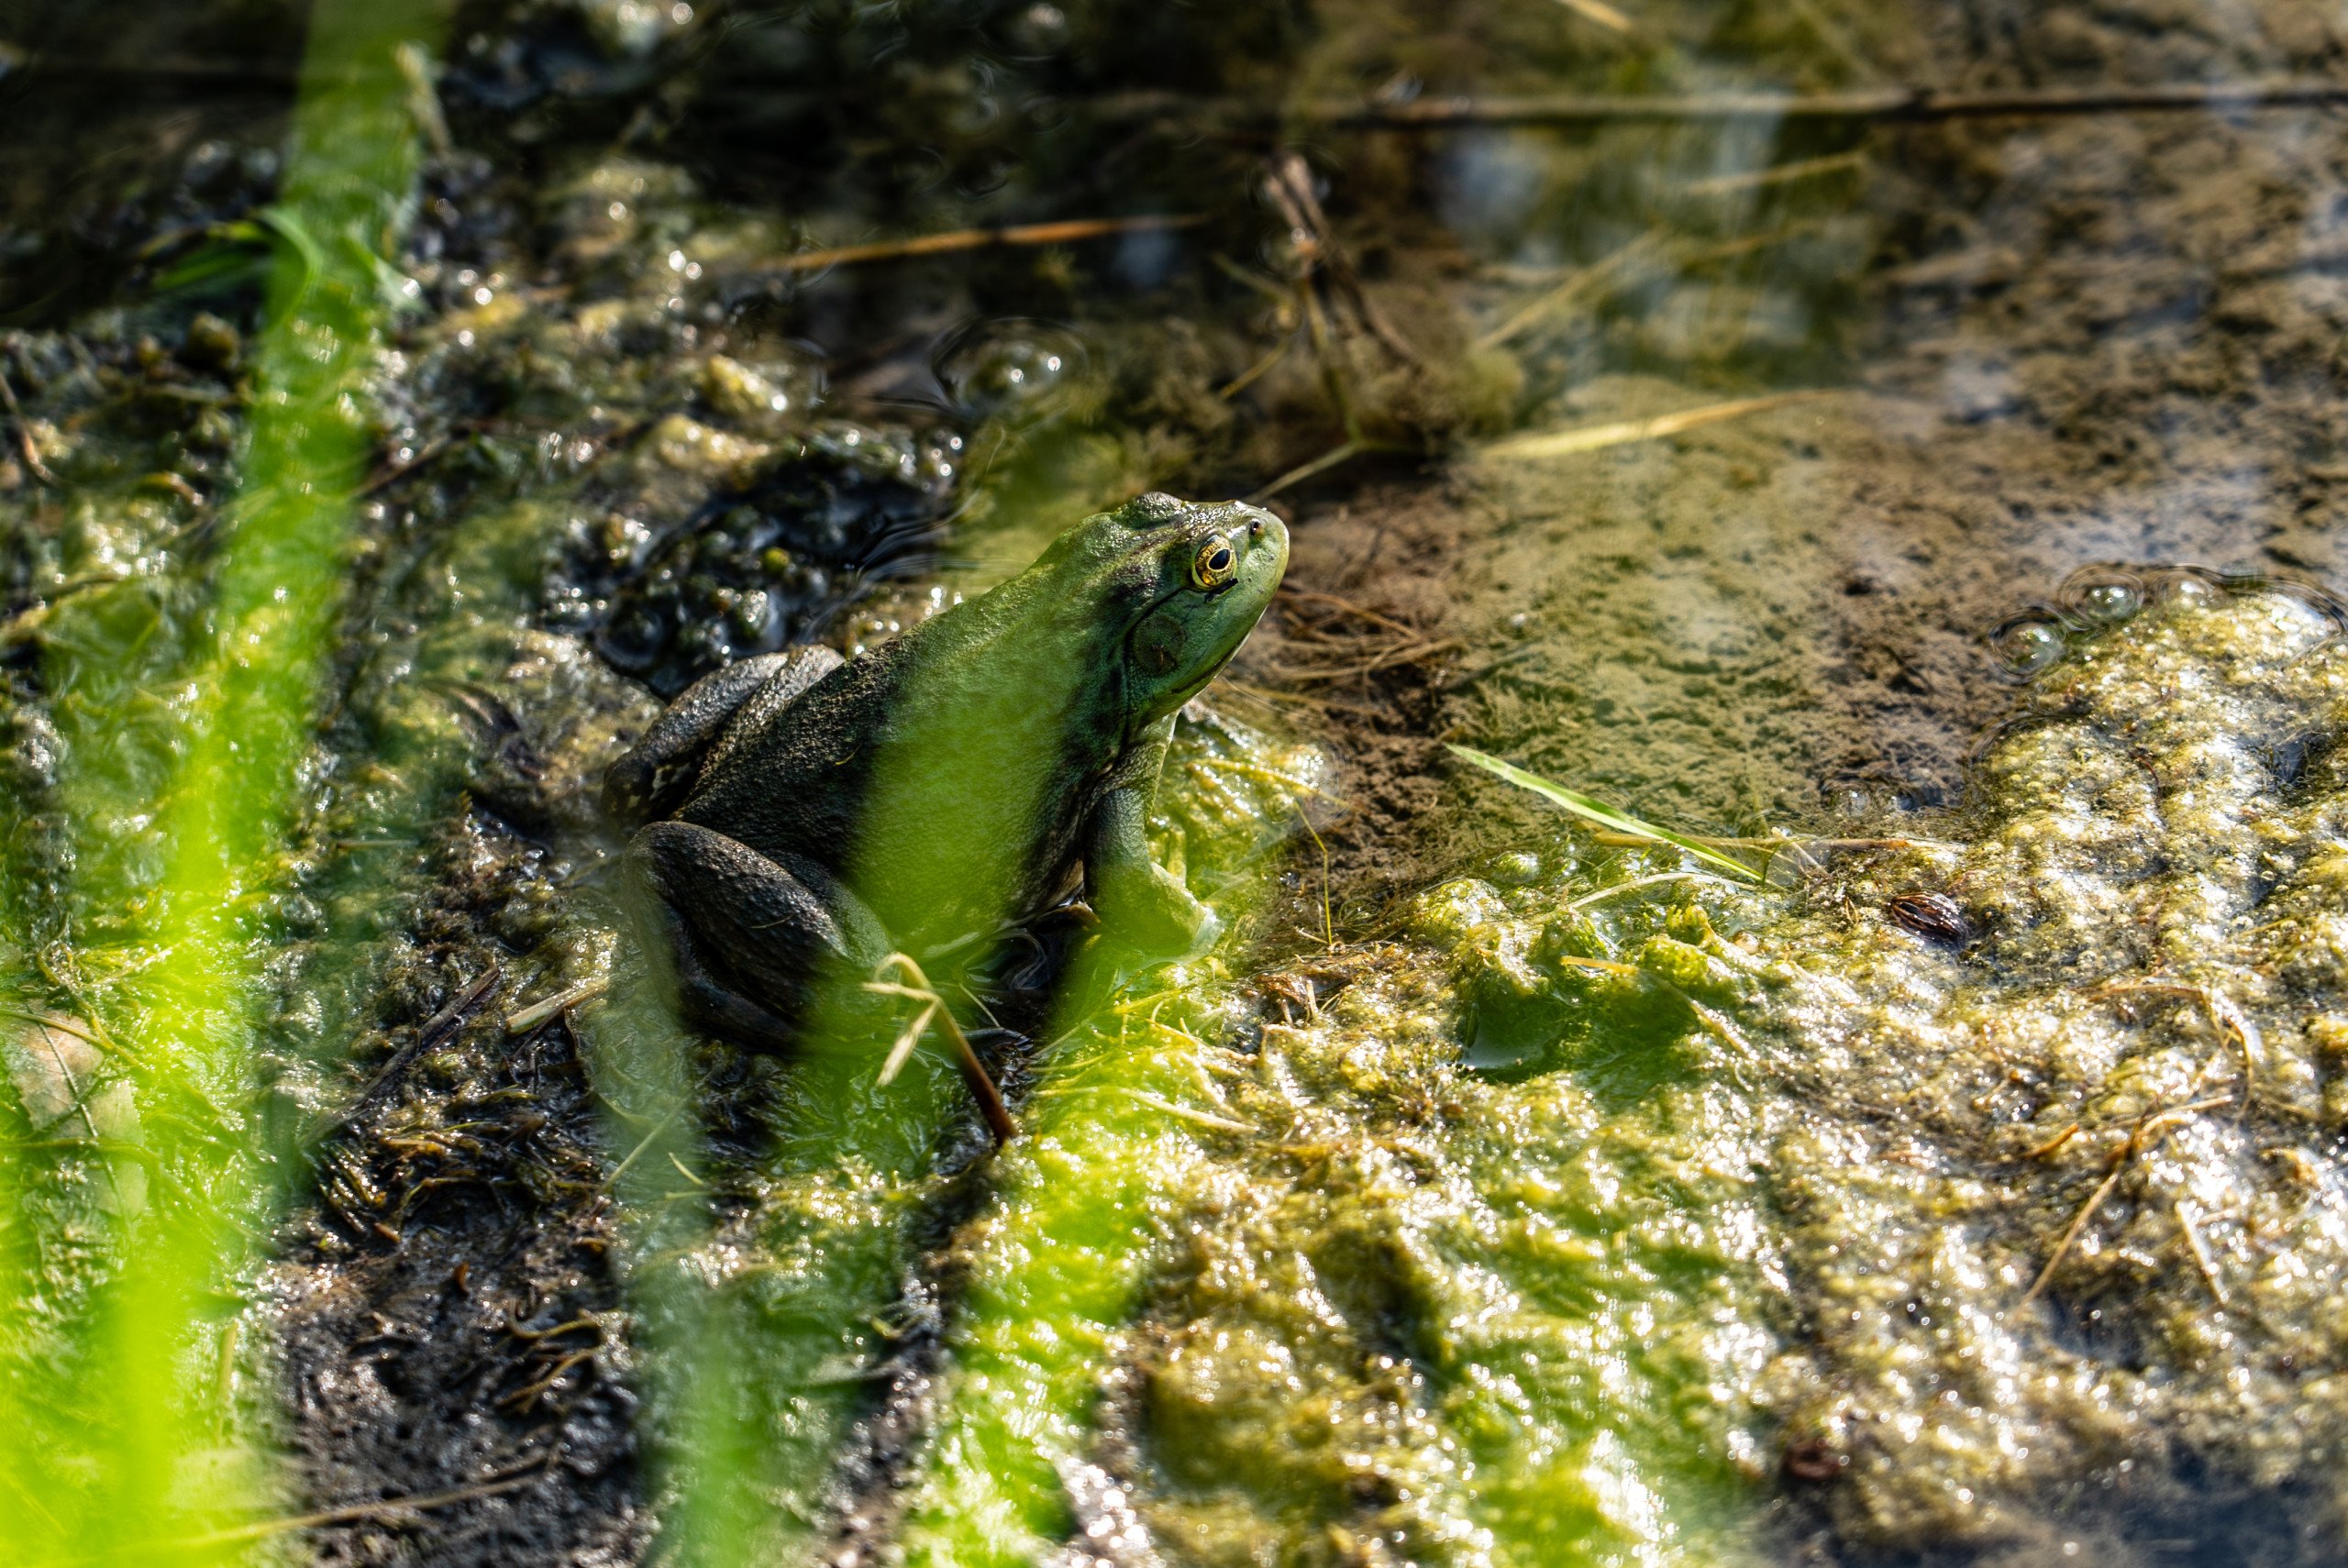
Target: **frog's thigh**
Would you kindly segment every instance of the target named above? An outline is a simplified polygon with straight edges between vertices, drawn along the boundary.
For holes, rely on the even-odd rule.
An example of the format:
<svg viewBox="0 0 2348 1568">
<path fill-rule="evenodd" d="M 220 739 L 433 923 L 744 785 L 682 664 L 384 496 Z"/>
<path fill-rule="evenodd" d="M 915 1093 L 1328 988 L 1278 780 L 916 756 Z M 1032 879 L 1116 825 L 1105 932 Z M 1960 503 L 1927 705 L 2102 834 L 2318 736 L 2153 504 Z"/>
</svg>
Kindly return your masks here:
<svg viewBox="0 0 2348 1568">
<path fill-rule="evenodd" d="M 813 985 L 833 969 L 869 969 L 888 950 L 871 913 L 819 867 L 803 863 L 779 864 L 725 834 L 694 823 L 656 823 L 636 835 L 626 856 L 628 878 L 639 904 L 663 925 L 683 1009 L 692 1021 L 748 1043 L 780 1047 L 791 1035 L 785 1019 L 802 1008 Z"/>
</svg>

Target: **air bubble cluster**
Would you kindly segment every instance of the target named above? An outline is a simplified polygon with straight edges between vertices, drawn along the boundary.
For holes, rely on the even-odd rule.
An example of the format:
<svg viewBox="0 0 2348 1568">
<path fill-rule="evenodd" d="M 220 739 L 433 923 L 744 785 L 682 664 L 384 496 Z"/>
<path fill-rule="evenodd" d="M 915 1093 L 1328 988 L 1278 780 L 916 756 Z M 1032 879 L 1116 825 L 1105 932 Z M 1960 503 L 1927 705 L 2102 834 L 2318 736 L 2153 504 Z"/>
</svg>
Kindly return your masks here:
<svg viewBox="0 0 2348 1568">
<path fill-rule="evenodd" d="M 2348 607 L 2319 586 L 2263 572 L 2224 571 L 2185 566 L 2135 568 L 2107 564 L 2081 568 L 2064 581 L 2051 603 L 2033 604 L 1999 622 L 1986 639 L 2003 670 L 2015 680 L 2027 681 L 2045 674 L 2084 644 L 2152 609 L 2212 605 L 2241 592 L 2273 592 L 2296 598 L 2320 611 L 2338 627 L 2348 631 Z"/>
</svg>

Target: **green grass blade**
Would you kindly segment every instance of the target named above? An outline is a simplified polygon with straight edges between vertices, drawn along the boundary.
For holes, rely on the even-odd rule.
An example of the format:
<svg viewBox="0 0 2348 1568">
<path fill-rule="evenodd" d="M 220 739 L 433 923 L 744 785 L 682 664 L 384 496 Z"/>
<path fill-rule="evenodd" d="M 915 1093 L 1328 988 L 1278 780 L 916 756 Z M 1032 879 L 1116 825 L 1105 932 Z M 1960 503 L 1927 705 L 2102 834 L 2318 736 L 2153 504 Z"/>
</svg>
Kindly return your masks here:
<svg viewBox="0 0 2348 1568">
<path fill-rule="evenodd" d="M 1599 826 L 1677 847 L 1707 865 L 1724 871 L 1741 880 L 1756 884 L 1764 880 L 1761 873 L 1750 866 L 1684 836 L 1656 826 L 1488 754 L 1454 744 L 1447 748 L 1456 756 L 1510 783 L 1534 792 Z"/>
</svg>

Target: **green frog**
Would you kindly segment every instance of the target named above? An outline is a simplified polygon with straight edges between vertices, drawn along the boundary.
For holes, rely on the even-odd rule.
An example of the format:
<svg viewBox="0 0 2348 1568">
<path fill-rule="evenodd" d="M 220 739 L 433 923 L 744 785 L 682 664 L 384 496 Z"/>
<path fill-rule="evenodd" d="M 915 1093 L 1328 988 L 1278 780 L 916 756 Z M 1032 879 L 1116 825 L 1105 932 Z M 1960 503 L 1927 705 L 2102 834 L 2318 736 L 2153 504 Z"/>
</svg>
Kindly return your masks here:
<svg viewBox="0 0 2348 1568">
<path fill-rule="evenodd" d="M 756 1048 L 783 1049 L 825 977 L 866 977 L 895 951 L 923 960 L 982 952 L 1004 928 L 1083 892 L 1111 937 L 1148 955 L 1202 952 L 1221 928 L 1213 912 L 1149 856 L 1144 824 L 1177 712 L 1229 659 L 1267 608 L 1288 562 L 1287 531 L 1272 513 L 1239 502 L 1193 503 L 1154 492 L 1075 525 L 1024 572 L 848 661 L 825 647 L 798 647 L 726 666 L 686 690 L 606 775 L 603 797 L 614 818 L 635 832 L 625 858 L 628 888 L 655 952 L 669 957 L 682 1013 L 705 1031 Z"/>
</svg>

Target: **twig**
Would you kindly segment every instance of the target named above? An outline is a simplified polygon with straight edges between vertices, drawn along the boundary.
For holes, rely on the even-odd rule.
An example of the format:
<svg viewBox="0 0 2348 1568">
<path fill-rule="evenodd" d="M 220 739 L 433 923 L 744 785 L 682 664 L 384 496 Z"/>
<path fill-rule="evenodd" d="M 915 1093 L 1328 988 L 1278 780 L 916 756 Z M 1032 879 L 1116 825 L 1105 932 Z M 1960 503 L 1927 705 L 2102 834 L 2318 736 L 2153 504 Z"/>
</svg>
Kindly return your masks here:
<svg viewBox="0 0 2348 1568">
<path fill-rule="evenodd" d="M 1616 422 L 1512 437 L 1485 447 L 1481 455 L 1490 459 L 1511 461 L 1541 460 L 1667 437 L 1697 427 L 1828 395 L 1831 389 L 1815 389 L 1713 403 L 1644 420 Z"/>
<path fill-rule="evenodd" d="M 2127 1167 L 2136 1137 L 2132 1134 L 2114 1156 L 2110 1172 L 2075 1215 L 2058 1241 L 2052 1253 L 2019 1305 L 2026 1308 L 2040 1296 L 2078 1234 L 2110 1194 Z"/>
<path fill-rule="evenodd" d="M 551 1447 L 542 1455 L 487 1481 L 441 1493 L 351 1505 L 306 1514 L 269 1519 L 172 1541 L 151 1543 L 105 1555 L 111 1558 L 128 1554 L 129 1551 L 182 1552 L 261 1540 L 286 1533 L 337 1525 L 382 1519 L 395 1520 L 407 1514 L 435 1510 L 505 1493 L 531 1484 L 549 1470 L 559 1451 Z"/>
<path fill-rule="evenodd" d="M 912 956 L 894 952 L 884 959 L 864 988 L 871 992 L 917 998 L 928 1004 L 920 1025 L 935 1020 L 952 1048 L 959 1069 L 999 1146 L 1018 1137 L 1018 1130 L 992 1079 L 952 1013 Z M 913 983 L 904 987 L 879 978 L 892 969 L 902 969 Z M 917 1042 L 920 1027 L 911 1032 Z M 902 1060 L 894 1049 L 891 1057 Z"/>
<path fill-rule="evenodd" d="M 1406 104 L 1325 103 L 1307 109 L 1307 117 L 1325 125 L 1360 129 L 1427 130 L 1468 126 L 1582 125 L 1605 123 L 1767 120 L 1929 121 L 1970 118 L 2327 107 L 2348 103 L 2348 85 L 2328 82 L 2282 82 L 1955 92 L 1900 86 L 1818 94 L 1733 93 L 1705 95 L 1556 94 L 1515 96 L 1422 98 Z"/>
<path fill-rule="evenodd" d="M 2113 1154 L 2110 1172 L 2066 1228 L 2049 1258 L 2016 1309 L 2028 1306 L 2041 1295 L 2080 1232 L 2108 1198 L 2136 1156 L 2148 1151 L 2170 1128 L 2211 1105 L 2210 1101 L 2200 1100 L 2158 1112 L 2147 1110 L 2127 1138 Z"/>
<path fill-rule="evenodd" d="M 2228 1295 L 2219 1278 L 2214 1264 L 2194 1224 L 2189 1207 L 2181 1198 L 2174 1205 L 2174 1211 L 2188 1251 L 2217 1303 L 2222 1308 L 2230 1305 Z"/>
<path fill-rule="evenodd" d="M 1282 703 L 1328 712 L 1341 712 L 1376 722 L 1392 723 L 1398 722 L 1395 713 L 1307 693 L 1276 690 L 1242 682 L 1226 675 L 1219 679 L 1218 690 L 1273 707 Z"/>
<path fill-rule="evenodd" d="M 1379 312 L 1366 292 L 1346 251 L 1338 242 L 1313 191 L 1310 169 L 1301 156 L 1290 149 L 1274 158 L 1264 190 L 1289 223 L 1304 260 L 1306 276 L 1317 268 L 1324 272 L 1368 331 L 1404 364 L 1423 369 L 1422 357 Z"/>
<path fill-rule="evenodd" d="M 877 1076 L 876 1082 L 883 1088 L 893 1082 L 938 1011 L 938 1004 L 933 1000 L 924 1007 L 900 1032 Z"/>
<path fill-rule="evenodd" d="M 1325 843 L 1313 826 L 1300 802 L 1291 795 L 1289 803 L 1319 851 L 1322 863 L 1322 897 L 1324 947 L 1334 952 L 1334 929 L 1330 899 L 1330 860 Z"/>
<path fill-rule="evenodd" d="M 1326 604 L 1403 635 L 1414 637 L 1423 635 L 1421 629 L 1335 594 L 1289 586 L 1284 586 L 1276 591 L 1279 599 Z"/>
<path fill-rule="evenodd" d="M 1354 458 L 1370 451 L 1390 449 L 1380 445 L 1359 439 L 1350 439 L 1339 447 L 1281 475 L 1246 498 L 1249 503 L 1257 504 L 1294 484 L 1345 463 Z"/>
<path fill-rule="evenodd" d="M 2222 1038 L 2231 1035 L 2240 1053 L 2243 1071 L 2242 1108 L 2247 1111 L 2254 1085 L 2254 1063 L 2263 1053 L 2263 1037 L 2256 1026 L 2227 995 L 2218 989 L 2169 979 L 2156 978 L 2139 982 L 2114 982 L 2088 994 L 2087 999 L 2099 1000 L 2124 995 L 2148 995 L 2199 1001 L 2208 1012 L 2213 1030 Z"/>
<path fill-rule="evenodd" d="M 600 976 L 592 977 L 510 1013 L 504 1020 L 504 1028 L 509 1034 L 523 1035 L 553 1017 L 604 994 L 608 987 L 608 978 Z"/>
<path fill-rule="evenodd" d="M 1215 1130 L 1253 1134 L 1258 1130 L 1252 1124 L 1180 1106 L 1142 1090 L 1128 1088 L 1124 1092 L 1131 1099 L 1166 1114 Z"/>
<path fill-rule="evenodd" d="M 1202 756 L 1191 766 L 1235 773 L 1282 790 L 1299 791 L 1326 801 L 1341 809 L 1351 810 L 1351 805 L 1346 800 L 1306 780 L 1273 768 L 1210 755 Z"/>
<path fill-rule="evenodd" d="M 408 110 L 433 152 L 444 158 L 451 153 L 453 145 L 437 90 L 429 54 L 422 44 L 411 41 L 398 45 L 393 51 L 395 63 L 408 88 Z"/>
<path fill-rule="evenodd" d="M 1291 329 L 1275 346 L 1246 371 L 1218 391 L 1217 397 L 1225 401 L 1235 398 L 1283 360 L 1294 347 L 1294 335 Z"/>
<path fill-rule="evenodd" d="M 468 1017 L 490 999 L 502 980 L 502 968 L 493 959 L 464 993 L 425 1024 L 413 1041 L 399 1050 L 342 1114 L 326 1124 L 316 1136 L 318 1142 L 349 1127 L 418 1055 L 435 1048 L 453 1035 Z"/>
<path fill-rule="evenodd" d="M 900 239 L 801 252 L 775 261 L 764 270 L 792 273 L 870 261 L 956 253 L 993 248 L 1043 246 L 1130 233 L 1172 230 L 1194 226 L 1205 221 L 1202 215 L 1149 215 L 1128 217 L 1061 221 L 1030 225 L 962 230 Z"/>
<path fill-rule="evenodd" d="M 1621 977 L 1636 977 L 1642 973 L 1637 966 L 1612 960 L 1601 959 L 1572 955 L 1557 955 L 1554 961 L 1563 966 Z"/>
<path fill-rule="evenodd" d="M 1529 326 L 1556 313 L 1631 267 L 1667 248 L 1670 237 L 1667 230 L 1658 226 L 1616 248 L 1602 259 L 1571 273 L 1564 281 L 1476 339 L 1475 347 L 1485 349 L 1506 342 Z"/>
<path fill-rule="evenodd" d="M 1273 672 L 1282 679 L 1301 682 L 1347 679 L 1393 668 L 1420 662 L 1439 653 L 1454 651 L 1462 646 L 1459 638 L 1443 638 L 1391 646 L 1363 661 L 1338 667 L 1318 668 L 1296 668 L 1276 667 Z"/>
<path fill-rule="evenodd" d="M 1822 156 L 1742 172 L 1725 174 L 1691 182 L 1678 187 L 1678 194 L 1711 196 L 1734 193 L 1864 167 L 1868 154 L 1863 149 L 1843 153 Z"/>
<path fill-rule="evenodd" d="M 1606 887 L 1569 901 L 1566 906 L 1568 910 L 1578 910 L 1634 889 L 1664 883 L 1681 881 L 1705 881 L 1733 889 L 1741 886 L 1727 878 L 1709 873 L 1680 870 L 1645 876 Z M 1646 841 L 1634 838 L 1633 842 L 1644 845 Z"/>
<path fill-rule="evenodd" d="M 455 437 L 453 432 L 446 432 L 426 442 L 404 461 L 385 466 L 366 479 L 356 492 L 360 497 L 371 497 L 435 460 L 451 446 Z"/>
<path fill-rule="evenodd" d="M 645 1134 L 643 1138 L 604 1181 L 603 1186 L 607 1189 L 615 1188 L 619 1180 L 637 1160 L 674 1121 L 685 1108 L 682 1101 L 676 1104 Z"/>
<path fill-rule="evenodd" d="M 2021 1159 L 2042 1158 L 2060 1150 L 2083 1130 L 2083 1124 L 2075 1120 L 2054 1134 L 2022 1154 Z"/>
</svg>

